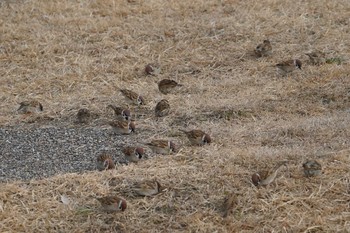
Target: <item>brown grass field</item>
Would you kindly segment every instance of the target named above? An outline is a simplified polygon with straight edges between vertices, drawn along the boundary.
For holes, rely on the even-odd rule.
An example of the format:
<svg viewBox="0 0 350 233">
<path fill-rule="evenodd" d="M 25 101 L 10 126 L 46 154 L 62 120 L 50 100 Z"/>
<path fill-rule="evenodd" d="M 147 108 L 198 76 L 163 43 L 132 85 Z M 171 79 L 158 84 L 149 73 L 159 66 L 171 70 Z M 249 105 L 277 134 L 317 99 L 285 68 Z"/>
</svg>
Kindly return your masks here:
<svg viewBox="0 0 350 233">
<path fill-rule="evenodd" d="M 31 127 L 42 124 L 50 124 L 50 118 L 56 124 L 72 122 L 79 107 L 87 107 L 97 115 L 93 127 L 100 127 L 99 119 L 109 116 L 106 107 L 109 103 L 124 103 L 118 88 L 128 88 L 143 94 L 149 102 L 140 110 L 149 113 L 137 119 L 138 134 L 133 139 L 143 141 L 159 137 L 172 138 L 183 146 L 176 155 L 159 156 L 134 164 L 119 166 L 113 171 L 92 171 L 81 174 L 63 174 L 41 180 L 1 182 L 0 195 L 0 232 L 350 232 L 350 25 L 350 0 L 287 1 L 219 0 L 172 1 L 160 0 L 90 0 L 84 1 L 70 0 L 9 0 L 0 2 L 0 110 L 0 127 Z M 136 180 L 156 178 L 168 189 L 152 198 L 137 197 L 127 192 L 130 183 Z M 282 169 L 275 181 L 267 187 L 257 188 L 250 182 L 251 175 L 258 170 L 271 167 L 280 160 L 289 160 L 288 167 Z M 99 203 L 92 197 L 107 194 L 116 194 L 126 199 L 129 206 L 125 212 L 112 214 L 101 211 Z M 28 99 L 40 100 L 46 110 L 31 124 L 16 113 L 18 103 Z M 202 129 L 212 135 L 213 143 L 202 147 L 190 147 L 187 139 L 178 129 Z M 303 69 L 284 77 L 276 73 L 275 63 L 298 57 L 303 63 Z M 157 82 L 165 78 L 172 78 L 185 86 L 177 93 L 164 95 L 157 90 Z M 307 178 L 303 175 L 302 164 L 308 159 L 315 159 L 323 165 L 323 175 Z M 169 99 L 172 110 L 170 115 L 157 120 L 153 114 L 154 105 L 163 98 Z M 252 50 L 265 39 L 269 39 L 273 47 L 273 55 L 261 58 L 252 57 Z M 330 62 L 317 66 L 311 64 L 305 53 L 317 49 L 325 52 Z M 234 195 L 237 200 L 230 215 L 223 219 L 221 207 L 227 195 Z M 150 77 L 143 73 L 147 63 L 157 63 L 161 68 L 161 73 Z M 68 197 L 71 201 L 67 204 L 61 203 L 61 196 Z"/>
</svg>

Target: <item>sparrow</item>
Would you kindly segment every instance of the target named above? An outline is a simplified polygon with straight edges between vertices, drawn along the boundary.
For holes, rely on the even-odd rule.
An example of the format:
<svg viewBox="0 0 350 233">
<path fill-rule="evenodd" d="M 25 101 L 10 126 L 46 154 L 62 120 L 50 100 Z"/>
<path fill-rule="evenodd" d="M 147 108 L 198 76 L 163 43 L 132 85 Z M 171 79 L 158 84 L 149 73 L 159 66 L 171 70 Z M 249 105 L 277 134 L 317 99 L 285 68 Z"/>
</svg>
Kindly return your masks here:
<svg viewBox="0 0 350 233">
<path fill-rule="evenodd" d="M 177 88 L 182 86 L 184 85 L 180 84 L 173 80 L 168 79 L 164 79 L 159 82 L 158 83 L 158 88 L 160 92 L 164 94 L 168 94 L 170 93 Z"/>
<path fill-rule="evenodd" d="M 141 147 L 126 147 L 122 150 L 124 154 L 127 161 L 130 162 L 137 162 L 142 159 L 142 158 L 144 154 L 144 149 Z"/>
<path fill-rule="evenodd" d="M 168 115 L 170 111 L 170 107 L 169 102 L 165 99 L 163 99 L 159 102 L 158 102 L 155 108 L 155 115 L 158 117 L 162 117 Z"/>
<path fill-rule="evenodd" d="M 160 69 L 159 65 L 155 64 L 148 64 L 144 67 L 146 68 L 144 69 L 146 74 L 149 75 L 155 75 L 160 73 Z"/>
<path fill-rule="evenodd" d="M 284 161 L 277 163 L 272 169 L 268 170 L 260 171 L 256 173 L 253 174 L 251 180 L 252 178 L 252 183 L 256 186 L 266 186 L 273 182 L 274 181 L 281 166 L 284 165 L 286 166 L 287 162 L 288 161 Z"/>
<path fill-rule="evenodd" d="M 237 197 L 238 196 L 233 193 L 231 194 L 225 198 L 222 208 L 223 212 L 223 217 L 226 218 L 232 211 L 235 206 L 237 206 L 237 201 L 238 203 Z"/>
<path fill-rule="evenodd" d="M 184 132 L 188 138 L 191 144 L 192 145 L 196 145 L 201 146 L 206 144 L 210 144 L 211 142 L 211 137 L 206 133 L 201 130 L 193 130 L 189 131 L 181 130 L 180 128 L 180 131 Z"/>
<path fill-rule="evenodd" d="M 110 104 L 110 105 L 106 106 L 114 110 L 114 112 L 118 119 L 123 120 L 131 120 L 131 115 L 132 115 L 130 110 L 115 106 Z"/>
<path fill-rule="evenodd" d="M 153 181 L 146 181 L 140 182 L 134 185 L 133 189 L 138 195 L 143 196 L 150 196 L 155 195 L 161 192 L 162 190 L 162 188 L 159 182 L 155 180 Z"/>
<path fill-rule="evenodd" d="M 82 108 L 81 110 L 80 108 L 76 116 L 77 118 L 77 122 L 80 123 L 87 123 L 89 120 L 91 115 L 89 110 L 85 108 Z"/>
<path fill-rule="evenodd" d="M 97 169 L 100 171 L 106 170 L 115 169 L 115 165 L 112 159 L 111 155 L 104 153 L 103 153 L 97 156 Z"/>
<path fill-rule="evenodd" d="M 121 92 L 129 103 L 140 105 L 145 105 L 145 101 L 143 97 L 136 93 L 130 90 L 126 89 L 122 89 L 120 90 Z"/>
<path fill-rule="evenodd" d="M 109 124 L 117 134 L 127 134 L 134 133 L 135 131 L 135 125 L 133 121 L 117 121 L 119 120 L 115 121 L 109 122 Z"/>
<path fill-rule="evenodd" d="M 127 204 L 125 200 L 119 197 L 115 196 L 104 196 L 106 197 L 97 198 L 97 199 L 100 203 L 104 211 L 110 212 L 114 212 L 125 211 L 126 207 L 127 209 Z"/>
<path fill-rule="evenodd" d="M 312 64 L 317 65 L 324 64 L 326 62 L 325 53 L 322 52 L 318 50 L 316 50 L 316 51 L 308 53 L 306 53 L 306 54 L 309 58 Z"/>
<path fill-rule="evenodd" d="M 26 114 L 30 113 L 39 112 L 43 111 L 43 107 L 41 103 L 39 101 L 35 100 L 30 100 L 32 101 L 24 101 L 20 103 L 20 107 L 18 108 L 17 112 L 21 114 Z"/>
<path fill-rule="evenodd" d="M 266 56 L 270 55 L 272 51 L 272 47 L 270 41 L 268 40 L 264 40 L 263 43 L 259 44 L 254 51 L 257 56 L 259 57 Z"/>
<path fill-rule="evenodd" d="M 314 160 L 308 160 L 302 165 L 304 169 L 304 173 L 306 177 L 316 176 L 321 174 L 322 172 L 322 168 L 321 164 Z"/>
<path fill-rule="evenodd" d="M 168 154 L 172 152 L 176 152 L 177 151 L 176 146 L 172 141 L 164 140 L 153 140 L 149 143 L 146 143 L 146 145 L 150 147 L 154 153 L 161 154 Z"/>
<path fill-rule="evenodd" d="M 297 69 L 301 69 L 302 65 L 301 61 L 297 59 L 293 59 L 295 60 L 289 60 L 276 64 L 277 69 L 280 73 L 284 75 L 293 71 Z"/>
</svg>

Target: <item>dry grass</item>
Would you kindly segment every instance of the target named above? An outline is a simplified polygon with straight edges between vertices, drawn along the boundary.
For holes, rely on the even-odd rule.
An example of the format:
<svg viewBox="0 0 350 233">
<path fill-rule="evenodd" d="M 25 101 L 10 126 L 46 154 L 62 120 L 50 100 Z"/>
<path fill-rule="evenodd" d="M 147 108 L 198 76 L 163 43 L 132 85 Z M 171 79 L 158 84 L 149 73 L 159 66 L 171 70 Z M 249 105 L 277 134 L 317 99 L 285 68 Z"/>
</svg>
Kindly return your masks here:
<svg viewBox="0 0 350 233">
<path fill-rule="evenodd" d="M 210 133 L 215 140 L 214 144 L 200 148 L 185 147 L 175 156 L 153 158 L 137 165 L 122 166 L 111 172 L 94 172 L 83 174 L 66 174 L 42 180 L 1 184 L 0 197 L 0 232 L 214 232 L 350 232 L 350 151 L 350 79 L 349 0 L 293 1 L 237 1 L 176 1 L 144 0 L 126 1 L 117 0 L 61 1 L 1 1 L 0 8 L 1 45 L 0 50 L 0 124 L 5 127 L 24 123 L 22 118 L 13 115 L 18 103 L 29 98 L 37 99 L 43 103 L 47 119 L 54 118 L 58 123 L 72 121 L 78 109 L 85 105 L 101 118 L 108 116 L 106 106 L 110 103 L 123 103 L 117 88 L 130 88 L 143 94 L 149 101 L 146 110 L 152 110 L 156 102 L 163 98 L 155 83 L 164 78 L 172 78 L 185 85 L 181 94 L 166 95 L 173 109 L 171 116 L 156 122 L 154 117 L 144 117 L 138 121 L 138 126 L 147 138 L 166 136 L 173 137 L 186 144 L 186 139 L 177 132 L 179 128 L 200 128 Z M 266 188 L 257 189 L 250 182 L 250 175 L 258 169 L 271 166 L 280 159 L 290 159 L 289 171 L 284 169 L 275 183 Z M 157 177 L 169 190 L 153 198 L 137 198 L 126 192 L 133 181 Z M 115 193 L 126 198 L 129 206 L 124 213 L 108 214 L 101 212 L 92 196 Z M 278 62 L 289 58 L 300 58 L 304 64 L 303 70 L 288 77 L 279 77 L 272 66 Z M 314 49 L 323 50 L 329 58 L 340 58 L 343 63 L 311 66 L 304 53 Z M 318 159 L 324 168 L 323 176 L 308 179 L 302 176 L 301 164 L 308 158 Z M 275 49 L 272 57 L 256 59 L 249 56 L 252 49 L 265 38 L 269 38 Z M 224 199 L 230 192 L 238 196 L 238 202 L 230 216 L 223 218 L 220 209 Z M 161 64 L 161 74 L 154 76 L 144 76 L 143 67 L 150 62 Z M 71 198 L 69 206 L 61 203 L 60 194 Z"/>
</svg>

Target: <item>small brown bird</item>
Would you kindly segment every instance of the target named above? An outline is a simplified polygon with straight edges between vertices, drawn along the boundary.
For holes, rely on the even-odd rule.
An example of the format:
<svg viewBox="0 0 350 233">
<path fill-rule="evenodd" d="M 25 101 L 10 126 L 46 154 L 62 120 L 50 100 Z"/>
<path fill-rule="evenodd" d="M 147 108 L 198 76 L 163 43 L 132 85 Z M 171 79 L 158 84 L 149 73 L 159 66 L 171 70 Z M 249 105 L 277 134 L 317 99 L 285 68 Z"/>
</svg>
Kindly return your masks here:
<svg viewBox="0 0 350 233">
<path fill-rule="evenodd" d="M 106 170 L 115 169 L 115 165 L 112 159 L 112 156 L 108 154 L 104 153 L 101 153 L 101 154 L 97 156 L 97 162 L 96 160 L 97 169 L 100 171 Z"/>
<path fill-rule="evenodd" d="M 85 108 L 82 108 L 81 110 L 80 108 L 76 116 L 77 118 L 77 122 L 83 124 L 87 123 L 89 120 L 91 116 L 91 115 L 89 110 Z"/>
<path fill-rule="evenodd" d="M 286 166 L 287 162 L 288 161 L 284 161 L 277 163 L 272 169 L 267 171 L 267 170 L 257 172 L 252 175 L 252 183 L 256 186 L 266 186 L 273 182 L 275 179 L 277 175 L 278 171 L 282 165 Z"/>
<path fill-rule="evenodd" d="M 200 146 L 207 144 L 210 144 L 212 140 L 210 136 L 206 133 L 201 130 L 192 130 L 188 131 L 182 130 L 180 128 L 180 131 L 184 132 L 188 138 L 191 144 L 191 145 L 195 145 Z"/>
<path fill-rule="evenodd" d="M 138 195 L 143 196 L 152 196 L 157 194 L 161 192 L 162 190 L 162 188 L 159 182 L 155 180 L 153 181 L 145 181 L 137 183 L 133 188 L 133 189 Z"/>
<path fill-rule="evenodd" d="M 114 110 L 114 112 L 117 117 L 117 119 L 122 120 L 131 120 L 131 115 L 132 115 L 130 110 L 115 106 L 110 104 L 110 105 L 106 106 Z"/>
<path fill-rule="evenodd" d="M 127 101 L 132 104 L 141 105 L 145 105 L 145 101 L 143 97 L 140 95 L 130 90 L 126 89 L 122 89 L 120 90 L 121 92 L 124 96 Z"/>
<path fill-rule="evenodd" d="M 154 153 L 161 154 L 169 154 L 169 153 L 173 152 L 175 153 L 177 151 L 176 146 L 172 141 L 164 140 L 153 140 L 149 143 L 146 143 L 146 145 L 150 147 Z"/>
<path fill-rule="evenodd" d="M 170 111 L 170 106 L 169 102 L 165 99 L 163 99 L 159 102 L 158 102 L 155 108 L 155 115 L 158 117 L 162 117 L 168 115 Z"/>
<path fill-rule="evenodd" d="M 30 100 L 32 101 L 24 101 L 20 103 L 20 106 L 17 111 L 20 114 L 27 114 L 32 113 L 39 112 L 43 111 L 43 107 L 41 103 L 39 101 L 35 100 Z"/>
<path fill-rule="evenodd" d="M 184 86 L 180 84 L 173 80 L 167 79 L 162 79 L 158 84 L 158 88 L 160 92 L 164 94 L 168 94 L 174 91 L 179 87 Z"/>
<path fill-rule="evenodd" d="M 106 197 L 97 198 L 101 205 L 103 210 L 107 212 L 114 212 L 125 211 L 126 207 L 127 209 L 127 204 L 125 200 L 119 197 L 115 196 L 104 196 Z"/>
<path fill-rule="evenodd" d="M 109 124 L 113 129 L 115 133 L 120 134 L 127 134 L 134 133 L 135 131 L 135 125 L 133 121 L 111 121 L 113 122 L 109 122 Z"/>
<path fill-rule="evenodd" d="M 232 193 L 225 198 L 222 208 L 223 213 L 223 217 L 225 218 L 233 211 L 234 207 L 236 207 L 238 202 L 236 194 Z"/>
<path fill-rule="evenodd" d="M 316 51 L 308 53 L 306 53 L 306 54 L 309 58 L 312 64 L 315 65 L 320 65 L 325 63 L 326 61 L 325 53 L 322 52 L 318 50 L 316 50 Z"/>
<path fill-rule="evenodd" d="M 321 164 L 314 160 L 309 160 L 302 164 L 304 169 L 304 173 L 306 177 L 317 176 L 321 174 L 322 172 L 322 168 Z"/>
<path fill-rule="evenodd" d="M 264 40 L 263 43 L 258 45 L 254 51 L 256 55 L 256 56 L 261 57 L 270 55 L 272 51 L 272 47 L 270 41 L 268 40 Z"/>
<path fill-rule="evenodd" d="M 160 73 L 160 69 L 159 65 L 155 64 L 147 64 L 145 67 L 145 73 L 148 75 L 156 75 Z"/>
<path fill-rule="evenodd" d="M 127 161 L 130 162 L 137 162 L 142 159 L 142 158 L 144 154 L 144 149 L 141 147 L 126 147 L 122 150 L 124 154 Z"/>
<path fill-rule="evenodd" d="M 301 69 L 302 65 L 301 61 L 297 59 L 293 59 L 295 60 L 289 60 L 276 64 L 276 65 L 278 72 L 284 75 L 288 73 L 292 72 L 297 69 Z"/>
</svg>

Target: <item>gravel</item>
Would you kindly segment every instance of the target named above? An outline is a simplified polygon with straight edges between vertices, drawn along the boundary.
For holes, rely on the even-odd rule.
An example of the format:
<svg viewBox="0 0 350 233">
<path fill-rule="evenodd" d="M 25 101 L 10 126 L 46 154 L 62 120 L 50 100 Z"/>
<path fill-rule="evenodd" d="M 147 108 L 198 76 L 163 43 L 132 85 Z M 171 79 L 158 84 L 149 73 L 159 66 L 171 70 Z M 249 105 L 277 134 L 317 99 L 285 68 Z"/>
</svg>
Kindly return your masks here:
<svg viewBox="0 0 350 233">
<path fill-rule="evenodd" d="M 89 128 L 49 127 L 44 128 L 30 127 L 26 128 L 17 126 L 19 127 L 0 128 L 0 182 L 15 180 L 22 180 L 39 179 L 55 175 L 61 173 L 66 173 L 90 171 L 96 169 L 95 165 L 96 155 L 104 151 L 110 151 L 118 162 L 123 162 L 120 147 L 126 144 L 131 140 L 133 136 L 121 136 L 113 134 L 110 129 L 96 128 Z"/>
</svg>

